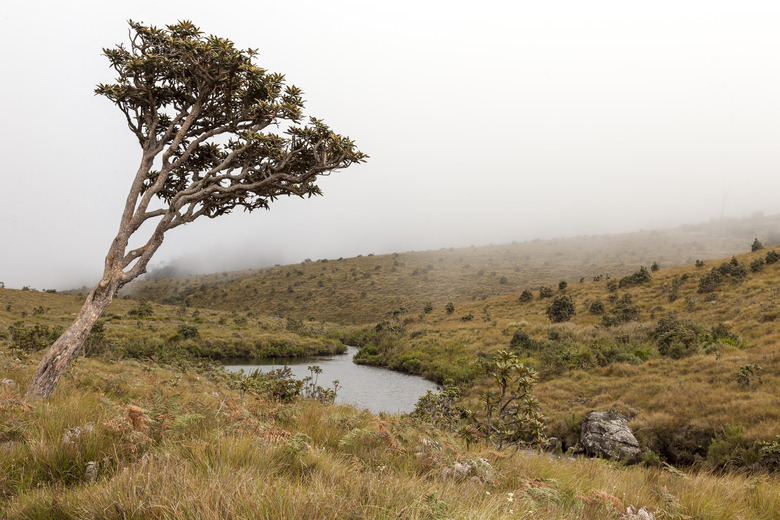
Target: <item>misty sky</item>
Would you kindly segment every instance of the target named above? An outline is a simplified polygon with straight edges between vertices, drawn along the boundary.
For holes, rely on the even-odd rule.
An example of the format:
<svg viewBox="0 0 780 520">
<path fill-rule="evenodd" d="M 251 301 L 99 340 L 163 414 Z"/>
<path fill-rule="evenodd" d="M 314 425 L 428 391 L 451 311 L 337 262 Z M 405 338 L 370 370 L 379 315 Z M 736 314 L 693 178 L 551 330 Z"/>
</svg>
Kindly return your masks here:
<svg viewBox="0 0 780 520">
<path fill-rule="evenodd" d="M 240 48 L 259 48 L 258 64 L 305 90 L 307 114 L 322 118 L 340 134 L 349 135 L 371 159 L 321 181 L 325 197 L 306 200 L 281 198 L 269 212 L 242 213 L 193 223 L 169 232 L 152 265 L 179 259 L 204 272 L 323 258 L 658 228 L 720 217 L 780 212 L 780 1 L 484 1 L 478 2 L 252 1 L 16 2 L 0 11 L 2 153 L 0 215 L 0 280 L 8 287 L 67 288 L 97 281 L 141 152 L 120 111 L 106 99 L 92 95 L 95 84 L 115 79 L 101 50 L 127 40 L 127 18 L 158 26 L 189 18 L 206 33 L 231 38 Z"/>
</svg>

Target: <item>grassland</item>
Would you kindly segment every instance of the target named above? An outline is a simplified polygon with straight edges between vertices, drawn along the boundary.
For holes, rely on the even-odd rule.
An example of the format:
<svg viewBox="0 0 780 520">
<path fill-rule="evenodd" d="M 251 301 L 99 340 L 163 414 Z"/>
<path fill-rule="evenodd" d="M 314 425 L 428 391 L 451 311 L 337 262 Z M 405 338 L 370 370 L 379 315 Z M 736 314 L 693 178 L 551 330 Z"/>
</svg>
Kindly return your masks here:
<svg viewBox="0 0 780 520">
<path fill-rule="evenodd" d="M 441 382 L 449 378 L 467 388 L 465 401 L 474 409 L 489 384 L 479 369 L 480 361 L 499 350 L 512 350 L 538 369 L 542 378 L 535 392 L 548 419 L 548 434 L 564 439 L 564 447 L 575 445 L 581 419 L 591 410 L 616 410 L 628 416 L 642 443 L 666 461 L 678 464 L 705 463 L 712 441 L 737 431 L 733 458 L 710 460 L 715 465 L 749 465 L 755 462 L 759 445 L 780 435 L 780 341 L 777 328 L 780 263 L 770 264 L 753 273 L 747 266 L 766 257 L 766 250 L 705 262 L 702 267 L 686 266 L 657 271 L 648 282 L 620 289 L 618 279 L 571 284 L 547 299 L 534 292 L 532 301 L 522 302 L 519 293 L 455 305 L 451 313 L 445 308 L 394 316 L 396 327 L 382 326 L 351 330 L 344 340 L 364 345 L 359 356 L 365 362 L 425 376 Z M 689 334 L 691 350 L 667 352 L 659 340 L 659 322 L 673 315 L 680 328 Z M 746 278 L 738 283 L 727 279 L 713 292 L 700 293 L 700 283 L 715 268 L 735 262 L 744 267 Z M 552 323 L 546 312 L 556 297 L 568 297 L 575 303 L 576 315 L 564 323 Z M 624 322 L 606 326 L 628 294 L 633 316 Z M 596 300 L 604 304 L 605 314 L 595 315 L 588 310 Z M 751 381 L 740 380 L 739 372 L 756 370 Z"/>
<path fill-rule="evenodd" d="M 517 245 L 312 262 L 272 269 L 146 284 L 140 293 L 175 305 L 119 299 L 111 305 L 86 350 L 49 401 L 28 403 L 20 398 L 45 345 L 67 324 L 81 304 L 81 296 L 0 289 L 0 510 L 9 518 L 410 518 L 628 519 L 627 506 L 645 507 L 659 519 L 780 519 L 780 334 L 777 330 L 780 262 L 767 262 L 771 248 L 744 254 L 752 238 L 718 258 L 692 254 L 703 263 L 673 266 L 668 255 L 647 255 L 637 264 L 589 264 L 577 252 L 595 256 L 595 249 L 548 245 L 537 253 L 547 259 L 536 275 L 511 267 Z M 214 359 L 335 352 L 345 343 L 361 346 L 360 361 L 418 374 L 440 382 L 452 378 L 464 393 L 460 404 L 478 412 L 489 386 L 481 366 L 498 350 L 510 350 L 540 371 L 535 393 L 547 422 L 547 435 L 560 439 L 564 450 L 576 446 L 581 418 L 591 410 L 614 410 L 625 414 L 646 451 L 642 465 L 626 467 L 617 462 L 509 450 L 496 452 L 480 441 L 469 445 L 457 434 L 409 416 L 379 415 L 304 398 L 281 403 L 278 394 L 220 370 Z M 267 287 L 290 285 L 294 296 L 327 275 L 335 280 L 327 298 L 315 295 L 267 301 L 255 296 Z M 552 322 L 548 311 L 556 299 L 571 301 L 576 314 L 559 323 Z M 349 295 L 365 283 L 379 294 L 376 298 L 356 296 L 366 302 L 363 310 Z M 323 310 L 316 321 L 303 319 L 315 303 Z M 662 269 L 631 278 L 655 261 Z M 550 285 L 552 296 L 540 298 L 539 285 Z"/>
<path fill-rule="evenodd" d="M 341 342 L 326 337 L 321 327 L 325 324 L 260 316 L 253 313 L 241 313 L 204 309 L 189 309 L 121 299 L 117 299 L 109 307 L 87 343 L 86 352 L 91 355 L 143 357 L 160 361 L 182 358 L 220 360 L 235 358 L 250 359 L 334 354 L 346 350 Z M 44 348 L 59 336 L 57 332 L 68 326 L 83 302 L 83 297 L 21 290 L 0 289 L 0 336 L 21 355 Z"/>
<path fill-rule="evenodd" d="M 478 444 L 467 450 L 459 439 L 407 417 L 375 415 L 346 406 L 327 405 L 304 399 L 281 405 L 262 393 L 239 391 L 237 381 L 219 370 L 184 370 L 132 359 L 110 361 L 99 358 L 81 358 L 69 372 L 52 398 L 45 402 L 26 403 L 19 399 L 39 354 L 21 360 L 5 348 L 0 351 L 0 373 L 4 376 L 0 403 L 0 508 L 6 518 L 183 518 L 340 519 L 387 518 L 414 519 L 622 519 L 628 505 L 647 508 L 659 519 L 775 519 L 780 508 L 780 480 L 768 475 L 685 473 L 660 468 L 624 467 L 605 460 L 556 458 L 516 451 L 494 452 Z M 456 463 L 475 468 L 465 478 L 452 471 Z"/>
<path fill-rule="evenodd" d="M 402 307 L 417 314 L 429 303 L 440 309 L 448 303 L 475 301 L 566 281 L 570 284 L 600 276 L 625 276 L 641 265 L 650 266 L 654 261 L 665 267 L 693 264 L 696 259 L 719 258 L 748 250 L 754 237 L 759 237 L 769 245 L 770 239 L 779 241 L 780 215 L 769 217 L 713 221 L 705 224 L 660 231 L 645 231 L 618 235 L 592 236 L 421 252 L 402 252 L 386 255 L 369 254 L 356 258 L 322 259 L 287 266 L 140 282 L 128 287 L 127 292 L 134 297 L 172 304 L 287 317 L 351 324 L 379 321 L 388 312 Z"/>
</svg>

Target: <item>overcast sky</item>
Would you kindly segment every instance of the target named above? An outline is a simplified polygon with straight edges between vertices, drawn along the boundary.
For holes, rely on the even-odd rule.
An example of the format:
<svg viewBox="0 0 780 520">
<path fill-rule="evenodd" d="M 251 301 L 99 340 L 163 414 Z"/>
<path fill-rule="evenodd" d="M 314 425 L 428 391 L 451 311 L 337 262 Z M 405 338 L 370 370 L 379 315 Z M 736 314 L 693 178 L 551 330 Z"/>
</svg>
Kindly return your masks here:
<svg viewBox="0 0 780 520">
<path fill-rule="evenodd" d="M 202 270 L 211 271 L 355 255 L 631 231 L 705 221 L 717 217 L 780 212 L 780 1 L 498 1 L 462 2 L 406 1 L 160 1 L 104 2 L 15 2 L 0 10 L 0 43 L 2 47 L 0 170 L 0 280 L 9 287 L 66 288 L 98 280 L 140 152 L 118 109 L 105 98 L 93 96 L 94 85 L 115 79 L 101 50 L 127 40 L 127 19 L 160 26 L 189 18 L 206 33 L 227 37 L 241 47 L 259 48 L 258 64 L 305 90 L 307 114 L 322 118 L 338 132 L 350 136 L 371 159 L 321 181 L 325 196 L 317 199 L 280 199 L 269 210 L 196 222 L 169 232 L 152 265 L 182 259 Z"/>
</svg>

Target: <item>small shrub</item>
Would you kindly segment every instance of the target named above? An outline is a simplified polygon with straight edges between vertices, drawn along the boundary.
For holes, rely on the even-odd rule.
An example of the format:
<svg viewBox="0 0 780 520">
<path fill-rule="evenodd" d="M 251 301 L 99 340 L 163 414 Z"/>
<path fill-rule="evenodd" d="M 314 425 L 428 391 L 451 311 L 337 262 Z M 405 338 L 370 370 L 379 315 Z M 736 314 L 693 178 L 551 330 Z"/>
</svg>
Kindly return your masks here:
<svg viewBox="0 0 780 520">
<path fill-rule="evenodd" d="M 613 279 L 609 279 L 607 282 L 607 288 L 609 292 L 613 293 L 617 292 L 618 288 L 618 283 L 617 281 Z"/>
<path fill-rule="evenodd" d="M 513 335 L 512 339 L 510 341 L 510 347 L 516 352 L 525 352 L 537 350 L 539 344 L 527 332 L 522 329 L 517 329 Z"/>
<path fill-rule="evenodd" d="M 780 435 L 778 435 L 774 441 L 760 443 L 759 456 L 759 462 L 762 467 L 769 471 L 777 472 L 780 471 Z"/>
<path fill-rule="evenodd" d="M 780 254 L 773 250 L 766 252 L 765 263 L 768 265 L 776 263 L 780 260 Z"/>
<path fill-rule="evenodd" d="M 553 287 L 546 286 L 542 286 L 539 290 L 539 298 L 542 299 L 546 298 L 550 298 L 554 296 L 554 292 L 552 288 Z"/>
<path fill-rule="evenodd" d="M 140 299 L 136 308 L 131 310 L 128 314 L 132 316 L 145 317 L 153 316 L 154 312 L 152 306 L 144 299 Z"/>
<path fill-rule="evenodd" d="M 741 366 L 735 375 L 737 383 L 741 385 L 745 388 L 749 388 L 754 382 L 761 384 L 762 380 L 760 374 L 762 367 L 759 365 L 754 363 Z"/>
<path fill-rule="evenodd" d="M 554 323 L 559 323 L 568 321 L 576 314 L 576 308 L 574 302 L 571 297 L 566 295 L 556 297 L 552 303 L 547 309 L 546 313 L 549 319 Z"/>
<path fill-rule="evenodd" d="M 453 314 L 455 309 L 454 305 L 452 302 L 448 302 L 445 307 L 446 313 L 449 315 Z"/>
<path fill-rule="evenodd" d="M 589 312 L 594 315 L 600 316 L 604 314 L 605 308 L 603 301 L 597 299 L 590 304 L 589 308 Z"/>
<path fill-rule="evenodd" d="M 661 355 L 675 359 L 680 359 L 691 355 L 699 351 L 699 336 L 696 325 L 691 322 L 687 322 L 680 321 L 675 313 L 671 313 L 659 319 L 655 333 L 655 337 L 658 344 L 658 350 Z"/>
<path fill-rule="evenodd" d="M 431 301 L 427 301 L 424 305 L 423 312 L 426 314 L 431 313 L 433 309 L 433 305 Z"/>
<path fill-rule="evenodd" d="M 568 284 L 565 280 L 561 280 L 560 282 L 559 280 L 558 287 L 559 291 L 565 291 L 568 286 Z"/>
<path fill-rule="evenodd" d="M 530 290 L 525 289 L 521 294 L 518 300 L 522 303 L 527 303 L 532 301 L 533 299 L 533 295 Z"/>
<path fill-rule="evenodd" d="M 177 333 L 183 338 L 187 339 L 199 337 L 199 330 L 196 326 L 183 324 L 178 327 Z"/>
<path fill-rule="evenodd" d="M 640 314 L 640 307 L 633 304 L 631 294 L 624 294 L 623 296 L 615 301 L 615 306 L 611 313 L 602 316 L 602 324 L 606 327 L 610 327 L 637 320 Z M 611 296 L 617 296 L 616 294 Z"/>
<path fill-rule="evenodd" d="M 705 266 L 705 262 L 703 260 L 697 259 L 695 262 L 695 266 L 698 270 L 698 268 L 702 268 Z"/>
<path fill-rule="evenodd" d="M 751 251 L 754 252 L 764 249 L 764 245 L 760 242 L 758 238 L 755 238 L 751 246 Z"/>
<path fill-rule="evenodd" d="M 729 277 L 733 283 L 741 283 L 747 276 L 748 272 L 744 264 L 739 263 L 735 256 L 729 262 L 725 262 L 717 268 L 717 272 L 724 277 Z"/>
<path fill-rule="evenodd" d="M 709 447 L 707 453 L 707 460 L 710 465 L 715 468 L 719 468 L 746 467 L 756 463 L 760 457 L 757 449 L 747 440 L 742 426 L 725 426 L 715 437 Z"/>
<path fill-rule="evenodd" d="M 34 324 L 32 327 L 26 328 L 23 321 L 18 321 L 9 326 L 9 331 L 11 338 L 11 347 L 26 352 L 32 352 L 42 350 L 47 348 L 62 334 L 63 329 L 57 326 L 51 327 L 41 324 Z"/>
<path fill-rule="evenodd" d="M 750 265 L 750 271 L 754 273 L 756 273 L 762 271 L 765 265 L 765 260 L 760 258 L 753 260 Z"/>
<path fill-rule="evenodd" d="M 444 383 L 439 393 L 434 393 L 430 390 L 423 396 L 419 398 L 414 410 L 410 415 L 415 418 L 439 428 L 451 431 L 455 431 L 462 424 L 463 420 L 469 417 L 470 413 L 466 408 L 456 404 L 460 396 L 460 390 L 454 383 L 453 379 L 444 380 Z"/>
<path fill-rule="evenodd" d="M 499 280 L 499 284 L 506 285 L 504 284 L 508 284 L 508 280 L 506 276 L 502 276 Z"/>
<path fill-rule="evenodd" d="M 534 369 L 521 363 L 515 355 L 506 351 L 499 351 L 488 365 L 487 370 L 494 382 L 494 388 L 483 395 L 484 413 L 474 421 L 476 426 L 490 444 L 496 449 L 500 450 L 506 447 L 533 444 L 541 444 L 544 439 L 544 419 L 539 410 L 539 404 L 532 392 L 538 378 Z"/>
<path fill-rule="evenodd" d="M 704 276 L 699 280 L 698 293 L 711 293 L 717 290 L 720 286 L 723 280 L 723 278 L 717 270 L 713 269 L 711 272 Z"/>
<path fill-rule="evenodd" d="M 652 265 L 651 266 L 651 272 L 657 272 L 660 268 L 660 266 L 657 261 L 654 261 Z"/>
<path fill-rule="evenodd" d="M 621 288 L 627 287 L 631 287 L 642 284 L 652 282 L 652 277 L 645 266 L 641 266 L 639 270 L 636 272 L 620 279 L 618 286 Z"/>
</svg>

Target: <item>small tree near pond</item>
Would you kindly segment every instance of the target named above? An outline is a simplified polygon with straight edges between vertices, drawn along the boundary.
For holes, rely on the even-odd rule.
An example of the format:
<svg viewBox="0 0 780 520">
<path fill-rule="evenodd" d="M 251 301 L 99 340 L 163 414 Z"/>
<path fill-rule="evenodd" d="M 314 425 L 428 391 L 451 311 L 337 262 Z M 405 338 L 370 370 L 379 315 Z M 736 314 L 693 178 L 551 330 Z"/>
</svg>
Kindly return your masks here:
<svg viewBox="0 0 780 520">
<path fill-rule="evenodd" d="M 281 196 L 308 197 L 321 194 L 316 178 L 366 159 L 349 138 L 336 134 L 321 120 L 314 118 L 302 125 L 304 103 L 302 90 L 285 84 L 282 74 L 270 73 L 254 63 L 255 50 L 238 50 L 230 40 L 214 36 L 205 37 L 197 27 L 186 21 L 160 29 L 130 21 L 130 43 L 103 51 L 117 75 L 116 83 L 98 85 L 95 92 L 109 99 L 119 108 L 141 148 L 141 161 L 134 175 L 122 213 L 119 230 L 107 253 L 102 279 L 90 293 L 72 325 L 55 342 L 39 364 L 27 390 L 26 399 L 45 398 L 52 393 L 65 370 L 78 355 L 92 327 L 121 287 L 145 272 L 151 258 L 161 245 L 166 232 L 202 217 L 213 218 L 238 210 L 268 209 L 271 202 Z M 147 236 L 137 237 L 141 227 L 152 230 Z M 130 250 L 131 238 L 142 245 Z"/>
</svg>

